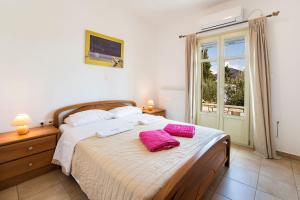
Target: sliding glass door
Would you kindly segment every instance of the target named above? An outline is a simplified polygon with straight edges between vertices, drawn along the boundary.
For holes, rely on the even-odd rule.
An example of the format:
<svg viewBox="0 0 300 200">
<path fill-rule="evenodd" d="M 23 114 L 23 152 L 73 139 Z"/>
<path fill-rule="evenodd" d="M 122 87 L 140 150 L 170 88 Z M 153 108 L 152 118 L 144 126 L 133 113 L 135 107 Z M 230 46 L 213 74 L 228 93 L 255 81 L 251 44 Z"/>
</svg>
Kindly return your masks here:
<svg viewBox="0 0 300 200">
<path fill-rule="evenodd" d="M 230 134 L 233 142 L 244 145 L 249 145 L 249 81 L 248 58 L 248 35 L 246 30 L 242 32 L 239 32 L 215 36 L 216 37 L 203 38 L 198 41 L 199 54 L 198 75 L 198 102 L 198 124 L 214 128 L 222 129 L 228 134 Z"/>
</svg>

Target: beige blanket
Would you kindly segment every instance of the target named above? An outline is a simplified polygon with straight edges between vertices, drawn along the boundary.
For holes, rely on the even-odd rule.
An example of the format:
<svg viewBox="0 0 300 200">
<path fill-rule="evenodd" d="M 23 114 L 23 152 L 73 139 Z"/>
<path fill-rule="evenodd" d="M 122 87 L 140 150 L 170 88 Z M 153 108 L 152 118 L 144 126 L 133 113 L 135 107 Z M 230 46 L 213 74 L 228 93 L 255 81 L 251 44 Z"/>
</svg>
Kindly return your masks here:
<svg viewBox="0 0 300 200">
<path fill-rule="evenodd" d="M 147 199 L 152 199 L 155 195 L 163 186 L 172 175 L 189 159 L 206 144 L 219 134 L 224 132 L 218 130 L 201 127 L 197 127 L 194 139 L 176 137 L 181 143 L 179 147 L 154 153 L 148 151 L 140 141 L 138 135 L 141 130 L 152 130 L 162 128 L 170 121 L 164 120 L 161 122 L 146 126 L 137 126 L 137 128 L 131 131 L 105 138 L 92 137 L 78 143 L 76 147 L 72 162 L 72 174 L 90 200 L 104 200 L 108 199 L 115 200 L 121 200 L 134 199 L 138 200 Z"/>
</svg>

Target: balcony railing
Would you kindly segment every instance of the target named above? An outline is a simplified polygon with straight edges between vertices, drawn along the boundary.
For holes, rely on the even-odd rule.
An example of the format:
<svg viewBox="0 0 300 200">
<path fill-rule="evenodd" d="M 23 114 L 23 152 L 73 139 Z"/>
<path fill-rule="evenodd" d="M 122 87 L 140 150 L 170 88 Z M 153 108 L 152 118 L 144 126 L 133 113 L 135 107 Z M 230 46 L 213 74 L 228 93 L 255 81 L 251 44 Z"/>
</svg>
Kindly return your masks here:
<svg viewBox="0 0 300 200">
<path fill-rule="evenodd" d="M 224 114 L 228 115 L 241 116 L 245 116 L 245 108 L 242 106 L 228 105 L 224 105 Z M 202 103 L 202 112 L 217 112 L 217 104 L 213 103 Z"/>
</svg>

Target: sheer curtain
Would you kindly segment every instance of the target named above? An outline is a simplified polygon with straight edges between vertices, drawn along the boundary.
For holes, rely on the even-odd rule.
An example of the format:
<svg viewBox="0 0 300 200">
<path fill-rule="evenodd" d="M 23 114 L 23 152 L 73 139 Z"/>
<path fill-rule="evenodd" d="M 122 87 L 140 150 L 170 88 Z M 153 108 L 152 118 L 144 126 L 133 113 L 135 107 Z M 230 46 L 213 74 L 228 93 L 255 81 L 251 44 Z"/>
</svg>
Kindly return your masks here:
<svg viewBox="0 0 300 200">
<path fill-rule="evenodd" d="M 186 122 L 196 124 L 196 96 L 197 66 L 197 38 L 196 34 L 192 34 L 187 36 L 186 41 L 185 55 L 186 57 L 186 93 L 185 118 Z"/>
<path fill-rule="evenodd" d="M 271 101 L 270 68 L 266 34 L 266 16 L 261 18 L 255 19 L 249 21 L 250 39 L 250 81 L 252 104 L 252 108 L 253 134 L 254 146 L 257 152 L 261 153 L 267 158 L 276 158 L 276 150 L 275 152 L 273 137 L 271 123 L 272 123 L 271 114 Z"/>
</svg>

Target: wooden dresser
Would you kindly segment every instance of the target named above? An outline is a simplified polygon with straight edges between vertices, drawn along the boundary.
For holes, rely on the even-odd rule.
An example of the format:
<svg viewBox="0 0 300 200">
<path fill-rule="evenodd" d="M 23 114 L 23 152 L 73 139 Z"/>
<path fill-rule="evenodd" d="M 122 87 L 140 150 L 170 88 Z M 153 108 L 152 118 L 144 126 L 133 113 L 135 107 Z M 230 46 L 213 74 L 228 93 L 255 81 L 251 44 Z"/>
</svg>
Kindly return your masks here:
<svg viewBox="0 0 300 200">
<path fill-rule="evenodd" d="M 143 113 L 152 114 L 153 115 L 166 117 L 166 110 L 164 109 L 157 108 L 153 108 L 151 111 L 147 109 L 143 109 Z"/>
<path fill-rule="evenodd" d="M 56 145 L 58 137 L 59 130 L 52 126 L 47 126 L 43 127 L 35 128 L 30 129 L 29 133 L 25 135 L 19 135 L 15 132 L 0 133 L 0 189 L 6 188 L 47 172 L 55 168 L 51 163 L 53 155 Z"/>
</svg>

